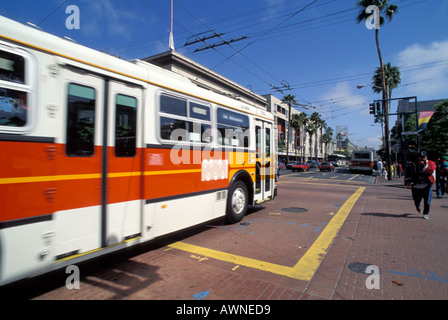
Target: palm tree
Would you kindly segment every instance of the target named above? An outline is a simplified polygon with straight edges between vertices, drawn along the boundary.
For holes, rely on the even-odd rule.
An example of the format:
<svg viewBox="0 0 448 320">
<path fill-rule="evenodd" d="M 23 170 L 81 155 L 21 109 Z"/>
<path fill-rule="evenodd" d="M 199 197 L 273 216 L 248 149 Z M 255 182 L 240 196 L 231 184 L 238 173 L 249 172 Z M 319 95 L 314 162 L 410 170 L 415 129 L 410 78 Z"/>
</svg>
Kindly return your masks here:
<svg viewBox="0 0 448 320">
<path fill-rule="evenodd" d="M 390 62 L 384 65 L 384 69 L 386 82 L 386 91 L 388 99 L 391 99 L 392 95 L 392 89 L 396 89 L 401 82 L 401 75 L 399 67 L 392 67 Z M 377 68 L 374 75 L 373 80 L 372 86 L 373 92 L 378 93 L 382 93 L 381 86 L 382 79 L 381 74 L 381 69 Z"/>
<path fill-rule="evenodd" d="M 305 155 L 306 135 L 306 129 L 305 129 L 309 122 L 309 118 L 307 114 L 303 112 L 297 115 L 297 122 L 298 122 L 301 133 L 300 135 L 301 137 L 301 143 L 300 141 L 301 149 L 301 160 L 304 161 Z"/>
<path fill-rule="evenodd" d="M 381 26 L 385 23 L 385 19 L 381 14 L 385 14 L 386 17 L 390 22 L 398 10 L 398 5 L 389 5 L 389 0 L 358 0 L 358 6 L 362 8 L 362 9 L 357 18 L 357 23 L 361 22 L 366 21 L 370 18 L 371 14 L 366 12 L 366 9 L 370 6 L 377 6 L 379 13 L 379 17 L 375 17 L 379 20 L 379 26 Z M 383 63 L 379 42 L 379 28 L 375 28 L 375 38 L 376 44 L 380 65 L 381 75 L 381 79 L 382 97 L 384 108 L 384 113 L 387 114 L 389 113 L 389 106 L 387 98 L 388 98 L 387 93 L 385 69 Z M 391 161 L 389 143 L 389 117 L 385 115 L 385 139 L 385 147 L 387 158 L 387 164 L 388 175 L 389 179 L 392 179 L 391 170 Z"/>
<path fill-rule="evenodd" d="M 392 67 L 390 62 L 386 64 L 385 63 L 384 67 L 386 83 L 386 93 L 389 100 L 392 98 L 392 89 L 396 89 L 401 82 L 401 75 L 399 67 Z M 372 89 L 374 93 L 382 93 L 381 85 L 382 81 L 381 73 L 381 69 L 377 68 L 374 75 L 372 85 Z M 383 127 L 384 121 L 383 117 L 375 117 L 375 123 L 381 122 L 381 129 L 383 134 Z"/>
<path fill-rule="evenodd" d="M 389 5 L 389 0 L 358 0 L 358 6 L 362 8 L 357 18 L 357 23 L 363 22 L 370 18 L 371 14 L 366 12 L 366 9 L 370 6 L 376 6 L 379 10 L 379 26 L 382 26 L 385 22 L 385 18 L 380 14 L 385 14 L 386 18 L 391 21 L 398 10 L 398 5 Z M 382 73 L 382 79 L 381 86 L 383 89 L 383 100 L 387 99 L 386 92 L 386 87 L 385 72 L 379 42 L 379 28 L 375 28 L 375 38 L 378 55 L 380 64 L 380 68 Z"/>
<path fill-rule="evenodd" d="M 309 150 L 310 156 L 310 160 L 312 157 L 312 153 L 313 135 L 316 133 L 317 129 L 315 123 L 311 121 L 310 120 L 308 124 L 306 127 L 306 131 L 309 135 L 309 146 L 310 146 Z"/>
<path fill-rule="evenodd" d="M 291 111 L 292 107 L 297 105 L 298 104 L 296 100 L 294 95 L 289 94 L 285 96 L 284 96 L 281 102 L 287 104 L 289 108 L 288 113 L 288 120 L 287 131 L 288 129 L 287 138 L 287 144 L 286 148 L 287 154 L 287 162 L 289 162 L 289 147 L 290 141 L 289 141 L 291 122 Z"/>
<path fill-rule="evenodd" d="M 296 113 L 292 115 L 291 120 L 290 126 L 293 127 L 294 131 L 294 148 L 296 151 L 296 155 L 297 153 L 298 146 L 297 143 L 297 133 L 299 132 L 301 124 L 300 123 L 299 114 Z"/>
<path fill-rule="evenodd" d="M 322 136 L 322 141 L 325 145 L 325 159 L 327 159 L 328 153 L 328 147 L 333 141 L 333 130 L 331 127 L 325 126 L 325 132 Z"/>
<path fill-rule="evenodd" d="M 342 140 L 344 136 L 343 135 L 341 132 L 338 132 L 336 136 L 337 145 L 337 149 L 341 149 L 342 147 Z"/>
<path fill-rule="evenodd" d="M 314 149 L 315 153 L 315 157 L 317 161 L 318 155 L 318 148 L 317 143 L 318 145 L 317 132 L 322 128 L 325 121 L 323 120 L 318 112 L 313 112 L 310 117 L 310 120 L 313 124 L 315 128 L 314 132 L 316 135 L 314 142 L 315 142 L 315 147 Z"/>
</svg>

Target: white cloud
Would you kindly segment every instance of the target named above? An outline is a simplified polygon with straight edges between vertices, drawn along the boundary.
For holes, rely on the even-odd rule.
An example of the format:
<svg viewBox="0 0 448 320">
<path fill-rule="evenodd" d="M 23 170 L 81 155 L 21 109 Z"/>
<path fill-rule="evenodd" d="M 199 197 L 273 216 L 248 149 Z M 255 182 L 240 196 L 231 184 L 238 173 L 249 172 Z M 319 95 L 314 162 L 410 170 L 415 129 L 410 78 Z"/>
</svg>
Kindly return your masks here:
<svg viewBox="0 0 448 320">
<path fill-rule="evenodd" d="M 367 101 L 365 97 L 361 95 L 354 94 L 352 89 L 357 90 L 348 82 L 338 82 L 335 86 L 331 87 L 328 91 L 323 94 L 321 98 L 323 102 L 320 108 L 322 113 L 332 113 L 335 115 L 343 113 L 343 114 L 356 111 L 357 110 L 362 114 L 368 114 Z"/>
<path fill-rule="evenodd" d="M 133 12 L 121 4 L 110 0 L 96 0 L 94 1 L 83 1 L 80 6 L 81 20 L 81 31 L 85 34 L 92 36 L 100 37 L 106 35 L 118 36 L 124 38 L 129 38 L 132 33 L 133 22 L 142 18 L 137 12 Z"/>
<path fill-rule="evenodd" d="M 429 45 L 425 46 L 418 44 L 413 44 L 397 54 L 397 61 L 402 73 L 402 87 L 407 95 L 418 96 L 420 100 L 424 99 L 439 98 L 448 98 L 448 88 L 446 84 L 448 83 L 448 40 L 442 41 L 434 42 Z"/>
<path fill-rule="evenodd" d="M 371 147 L 378 148 L 380 143 L 379 139 L 381 135 L 380 127 L 373 127 L 373 116 L 369 115 L 369 102 L 366 97 L 355 93 L 359 90 L 350 82 L 339 82 L 324 93 L 321 97 L 320 104 L 317 110 L 323 117 L 330 126 L 334 128 L 339 125 L 348 127 L 349 140 L 356 145 L 362 147 L 366 146 Z"/>
</svg>

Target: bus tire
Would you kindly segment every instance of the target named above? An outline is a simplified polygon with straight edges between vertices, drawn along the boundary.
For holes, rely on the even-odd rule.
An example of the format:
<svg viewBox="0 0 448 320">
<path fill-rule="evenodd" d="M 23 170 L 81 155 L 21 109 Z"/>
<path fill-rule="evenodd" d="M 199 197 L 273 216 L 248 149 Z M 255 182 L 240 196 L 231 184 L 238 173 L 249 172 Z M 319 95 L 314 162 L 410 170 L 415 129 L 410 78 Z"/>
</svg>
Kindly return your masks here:
<svg viewBox="0 0 448 320">
<path fill-rule="evenodd" d="M 242 220 L 246 213 L 248 206 L 248 199 L 249 201 L 248 191 L 247 187 L 245 183 L 241 181 L 237 181 L 232 184 L 229 190 L 228 198 L 227 200 L 226 217 L 229 223 L 233 224 L 238 222 Z"/>
</svg>

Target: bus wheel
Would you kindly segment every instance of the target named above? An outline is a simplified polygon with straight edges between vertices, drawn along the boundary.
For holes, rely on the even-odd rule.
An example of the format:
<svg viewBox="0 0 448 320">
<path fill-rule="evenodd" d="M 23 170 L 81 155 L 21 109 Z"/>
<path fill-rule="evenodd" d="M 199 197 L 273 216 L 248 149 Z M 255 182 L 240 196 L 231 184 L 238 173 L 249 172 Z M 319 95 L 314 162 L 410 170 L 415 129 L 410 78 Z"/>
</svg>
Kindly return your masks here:
<svg viewBox="0 0 448 320">
<path fill-rule="evenodd" d="M 226 215 L 227 219 L 231 224 L 236 223 L 242 220 L 246 213 L 248 205 L 248 193 L 246 185 L 241 181 L 236 181 L 231 187 L 228 195 L 227 204 Z"/>
</svg>

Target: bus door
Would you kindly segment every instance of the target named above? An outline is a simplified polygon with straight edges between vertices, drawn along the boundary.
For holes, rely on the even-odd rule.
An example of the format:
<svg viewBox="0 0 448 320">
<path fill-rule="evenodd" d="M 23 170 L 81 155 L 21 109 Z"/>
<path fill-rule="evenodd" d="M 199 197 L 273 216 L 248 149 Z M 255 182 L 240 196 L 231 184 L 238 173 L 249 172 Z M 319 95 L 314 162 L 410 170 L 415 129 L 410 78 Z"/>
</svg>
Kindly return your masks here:
<svg viewBox="0 0 448 320">
<path fill-rule="evenodd" d="M 106 159 L 103 160 L 103 177 L 107 191 L 104 195 L 106 199 L 103 199 L 103 241 L 103 245 L 112 245 L 122 241 L 141 236 L 142 212 L 142 130 L 141 122 L 143 93 L 142 87 L 130 83 L 126 83 L 110 80 L 108 84 L 107 102 L 108 106 L 107 115 L 107 138 L 104 142 L 107 146 Z"/>
<path fill-rule="evenodd" d="M 53 104 L 56 111 L 60 110 L 61 125 L 57 140 L 60 150 L 57 156 L 55 189 L 53 197 L 56 209 L 54 216 L 56 242 L 55 255 L 57 260 L 96 249 L 101 247 L 102 179 L 102 173 L 103 153 L 102 155 L 105 80 L 97 75 L 91 74 L 85 70 L 70 66 L 61 64 L 60 76 L 61 76 L 60 88 L 54 88 L 55 96 L 58 91 L 63 93 L 59 102 Z"/>
<path fill-rule="evenodd" d="M 142 187 L 141 132 L 142 128 L 138 121 L 142 112 L 142 88 L 116 81 L 77 67 L 64 65 L 61 69 L 61 90 L 64 94 L 61 103 L 64 107 L 62 112 L 63 124 L 60 135 L 61 159 L 57 161 L 56 174 L 58 178 L 54 198 L 58 210 L 55 214 L 56 244 L 56 260 L 62 258 L 115 244 L 139 236 L 141 232 L 141 191 Z"/>
<path fill-rule="evenodd" d="M 273 131 L 272 124 L 258 119 L 255 121 L 256 137 L 256 166 L 255 197 L 254 195 L 255 202 L 262 202 L 273 197 L 273 180 L 275 172 L 274 164 L 273 143 L 272 135 Z"/>
</svg>

